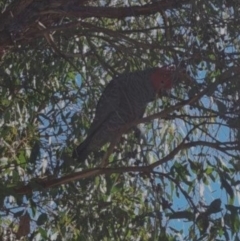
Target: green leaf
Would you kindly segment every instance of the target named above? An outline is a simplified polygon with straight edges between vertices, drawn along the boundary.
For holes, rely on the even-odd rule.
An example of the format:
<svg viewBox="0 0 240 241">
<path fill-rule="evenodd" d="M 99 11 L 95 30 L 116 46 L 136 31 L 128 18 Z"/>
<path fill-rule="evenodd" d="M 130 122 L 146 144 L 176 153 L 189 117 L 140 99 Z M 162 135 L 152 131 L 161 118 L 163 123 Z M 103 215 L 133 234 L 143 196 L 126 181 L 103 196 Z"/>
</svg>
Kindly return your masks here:
<svg viewBox="0 0 240 241">
<path fill-rule="evenodd" d="M 208 207 L 205 213 L 207 215 L 208 215 L 219 212 L 222 210 L 221 207 L 221 199 L 215 199 L 215 200 L 211 202 L 211 203 Z"/>
<path fill-rule="evenodd" d="M 194 214 L 192 212 L 188 211 L 177 211 L 179 212 L 175 212 L 171 214 L 166 215 L 171 219 L 185 219 L 189 220 L 189 221 L 194 219 Z"/>
<path fill-rule="evenodd" d="M 229 184 L 225 178 L 221 177 L 221 187 L 224 188 L 231 198 L 233 199 L 234 195 L 233 189 L 230 184 Z"/>
<path fill-rule="evenodd" d="M 41 235 L 41 237 L 45 239 L 46 241 L 48 237 L 47 234 L 47 230 L 43 229 L 44 228 L 39 227 L 38 230 Z"/>
<path fill-rule="evenodd" d="M 226 113 L 227 109 L 226 105 L 222 102 L 217 100 L 215 100 L 216 103 L 218 107 L 218 111 L 222 114 Z"/>
<path fill-rule="evenodd" d="M 46 213 L 41 213 L 43 214 L 40 214 L 37 221 L 37 225 L 39 225 L 39 226 L 44 224 L 48 219 L 48 217 Z"/>
</svg>

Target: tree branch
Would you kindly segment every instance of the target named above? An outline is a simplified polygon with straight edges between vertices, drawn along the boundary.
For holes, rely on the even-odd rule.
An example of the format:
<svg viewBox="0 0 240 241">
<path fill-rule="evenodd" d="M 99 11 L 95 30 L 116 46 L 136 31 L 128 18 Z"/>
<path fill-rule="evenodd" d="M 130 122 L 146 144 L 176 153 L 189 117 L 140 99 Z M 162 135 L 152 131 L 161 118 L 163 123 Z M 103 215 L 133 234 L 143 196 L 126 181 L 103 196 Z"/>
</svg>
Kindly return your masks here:
<svg viewBox="0 0 240 241">
<path fill-rule="evenodd" d="M 202 141 L 198 141 L 185 143 L 188 138 L 189 134 L 198 127 L 193 127 L 189 132 L 180 144 L 173 150 L 167 155 L 163 158 L 156 162 L 147 166 L 133 166 L 114 168 L 94 168 L 81 171 L 70 174 L 60 178 L 51 180 L 47 179 L 40 179 L 26 185 L 18 188 L 14 188 L 14 192 L 18 194 L 25 194 L 30 193 L 34 191 L 34 189 L 41 189 L 41 188 L 45 189 L 55 187 L 73 181 L 82 180 L 80 179 L 90 178 L 101 175 L 110 175 L 114 173 L 140 172 L 149 172 L 153 171 L 153 169 L 162 164 L 165 163 L 174 158 L 177 153 L 182 150 L 197 146 L 203 146 L 213 148 L 225 153 L 226 150 L 235 150 L 238 143 L 236 142 L 223 142 L 215 143 Z"/>
<path fill-rule="evenodd" d="M 78 6 L 74 6 L 70 5 L 66 7 L 65 11 L 67 16 L 73 16 L 82 18 L 99 17 L 118 19 L 121 19 L 127 17 L 132 17 L 143 16 L 157 13 L 160 11 L 172 8 L 178 8 L 185 4 L 189 3 L 189 0 L 175 1 L 177 0 L 167 0 L 169 1 L 154 2 L 150 4 L 146 4 L 141 6 L 123 7 L 100 7 Z M 41 10 L 40 15 L 51 14 L 58 14 L 62 16 L 63 14 L 63 10 L 61 9 L 52 9 L 54 10 L 50 10 L 42 11 Z"/>
</svg>

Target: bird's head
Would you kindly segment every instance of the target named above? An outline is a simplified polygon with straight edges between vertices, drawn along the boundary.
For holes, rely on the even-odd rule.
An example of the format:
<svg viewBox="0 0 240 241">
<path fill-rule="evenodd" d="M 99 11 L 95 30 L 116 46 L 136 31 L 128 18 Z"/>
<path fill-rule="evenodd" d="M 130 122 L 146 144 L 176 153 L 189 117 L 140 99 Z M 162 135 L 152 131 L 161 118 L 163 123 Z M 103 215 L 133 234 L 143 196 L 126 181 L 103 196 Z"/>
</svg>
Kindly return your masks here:
<svg viewBox="0 0 240 241">
<path fill-rule="evenodd" d="M 170 89 L 173 87 L 174 81 L 175 67 L 171 66 L 163 66 L 165 67 L 161 67 L 154 69 L 150 76 L 150 80 L 152 85 L 153 86 L 156 93 L 160 94 L 165 91 Z"/>
</svg>

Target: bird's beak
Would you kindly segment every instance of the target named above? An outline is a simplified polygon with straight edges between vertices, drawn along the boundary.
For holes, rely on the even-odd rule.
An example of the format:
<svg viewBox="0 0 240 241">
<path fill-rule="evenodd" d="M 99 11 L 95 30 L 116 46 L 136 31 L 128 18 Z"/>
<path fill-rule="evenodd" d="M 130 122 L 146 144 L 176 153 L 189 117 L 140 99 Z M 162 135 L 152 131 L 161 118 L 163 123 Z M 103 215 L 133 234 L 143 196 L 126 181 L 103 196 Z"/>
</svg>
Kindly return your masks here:
<svg viewBox="0 0 240 241">
<path fill-rule="evenodd" d="M 186 70 L 186 69 L 181 68 L 183 69 L 177 69 L 174 74 L 173 77 L 173 83 L 174 85 L 179 84 L 184 84 L 190 86 L 194 83 L 194 80 L 189 75 Z"/>
</svg>

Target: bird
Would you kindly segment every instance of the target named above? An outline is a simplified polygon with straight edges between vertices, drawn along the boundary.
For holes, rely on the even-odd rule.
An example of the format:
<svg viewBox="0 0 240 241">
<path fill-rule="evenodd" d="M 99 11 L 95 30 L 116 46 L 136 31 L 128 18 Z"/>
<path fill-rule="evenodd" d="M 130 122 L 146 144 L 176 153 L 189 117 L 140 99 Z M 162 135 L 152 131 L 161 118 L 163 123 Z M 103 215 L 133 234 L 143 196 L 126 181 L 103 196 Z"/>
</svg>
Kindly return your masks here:
<svg viewBox="0 0 240 241">
<path fill-rule="evenodd" d="M 99 151 L 105 144 L 114 142 L 119 137 L 123 134 L 128 132 L 133 127 L 133 123 L 141 118 L 144 114 L 147 104 L 155 100 L 156 96 L 161 97 L 166 91 L 171 89 L 174 83 L 175 69 L 173 66 L 165 66 L 161 67 L 156 67 L 143 70 L 125 73 L 113 78 L 107 85 L 103 91 L 97 104 L 94 118 L 87 133 L 87 136 L 85 140 L 73 150 L 72 157 L 80 162 L 84 161 L 90 153 Z"/>
</svg>

